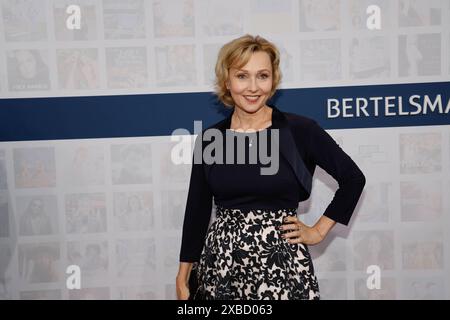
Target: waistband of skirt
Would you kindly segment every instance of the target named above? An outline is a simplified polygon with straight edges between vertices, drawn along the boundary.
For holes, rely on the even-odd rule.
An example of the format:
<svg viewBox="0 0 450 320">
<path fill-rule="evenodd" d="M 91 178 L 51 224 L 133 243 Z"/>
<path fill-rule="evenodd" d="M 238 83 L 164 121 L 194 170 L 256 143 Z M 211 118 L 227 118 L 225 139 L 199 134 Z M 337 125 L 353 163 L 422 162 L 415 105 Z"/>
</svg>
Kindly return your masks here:
<svg viewBox="0 0 450 320">
<path fill-rule="evenodd" d="M 227 208 L 216 204 L 216 218 L 235 219 L 242 219 L 255 218 L 278 219 L 283 218 L 289 216 L 297 216 L 297 208 L 279 208 L 275 209 L 257 208 L 248 209 L 246 208 Z"/>
</svg>

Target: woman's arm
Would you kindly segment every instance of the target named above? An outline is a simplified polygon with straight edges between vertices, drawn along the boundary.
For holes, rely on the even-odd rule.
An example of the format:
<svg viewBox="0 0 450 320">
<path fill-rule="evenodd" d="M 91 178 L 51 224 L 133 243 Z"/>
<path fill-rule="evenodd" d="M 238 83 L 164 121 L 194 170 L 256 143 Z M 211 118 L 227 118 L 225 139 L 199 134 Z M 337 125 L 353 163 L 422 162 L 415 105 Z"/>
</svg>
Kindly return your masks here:
<svg viewBox="0 0 450 320">
<path fill-rule="evenodd" d="M 338 182 L 339 186 L 331 202 L 326 209 L 323 215 L 334 221 L 347 226 L 361 195 L 366 182 L 365 176 L 357 165 L 344 151 L 326 131 L 314 121 L 310 125 L 309 134 L 310 138 L 308 151 L 308 155 L 314 163 L 323 169 L 329 174 Z M 321 222 L 320 226 L 323 227 L 329 225 L 329 220 L 328 223 Z"/>
<path fill-rule="evenodd" d="M 203 152 L 203 142 L 198 135 L 195 142 L 190 181 L 187 199 L 182 234 L 182 240 L 180 252 L 180 264 L 178 273 L 176 280 L 177 295 L 178 299 L 185 300 L 189 298 L 189 277 L 193 267 L 193 263 L 199 261 L 204 244 L 207 231 L 212 211 L 212 203 L 213 195 L 206 178 L 202 159 L 201 163 L 195 163 L 195 152 L 199 151 L 202 156 Z"/>
<path fill-rule="evenodd" d="M 313 227 L 314 228 L 316 229 L 321 236 L 321 237 L 323 240 L 336 223 L 335 221 L 330 218 L 326 216 L 322 215 L 318 221 L 317 221 Z"/>
<path fill-rule="evenodd" d="M 195 262 L 199 260 L 204 243 L 211 216 L 213 195 L 206 177 L 203 165 L 203 158 L 201 163 L 195 163 L 195 155 L 196 149 L 202 156 L 203 152 L 201 136 L 198 136 L 195 141 L 193 161 L 192 166 L 188 193 L 184 217 L 182 232 L 182 239 L 180 253 L 180 262 Z M 197 148 L 202 148 L 201 150 L 197 150 Z"/>
<path fill-rule="evenodd" d="M 314 164 L 322 168 L 338 182 L 339 186 L 332 200 L 319 220 L 311 227 L 307 226 L 295 217 L 288 217 L 281 229 L 288 231 L 283 236 L 291 243 L 317 244 L 323 240 L 336 223 L 348 225 L 366 182 L 365 176 L 353 160 L 346 154 L 329 134 L 314 121 L 309 124 L 309 138 L 307 155 Z"/>
</svg>

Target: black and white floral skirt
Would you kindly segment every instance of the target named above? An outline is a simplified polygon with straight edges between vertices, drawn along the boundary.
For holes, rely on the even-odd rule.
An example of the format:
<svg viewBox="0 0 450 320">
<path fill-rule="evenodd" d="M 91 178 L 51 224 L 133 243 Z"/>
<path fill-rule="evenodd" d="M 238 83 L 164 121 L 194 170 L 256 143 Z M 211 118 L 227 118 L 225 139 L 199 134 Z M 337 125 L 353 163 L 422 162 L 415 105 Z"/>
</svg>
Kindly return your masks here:
<svg viewBox="0 0 450 320">
<path fill-rule="evenodd" d="M 193 265 L 193 275 L 197 277 L 198 287 L 192 294 L 194 299 L 214 299 L 229 300 L 234 299 L 245 300 L 256 299 L 285 300 L 320 299 L 319 289 L 312 262 L 307 246 L 303 244 L 290 244 L 281 237 L 282 232 L 277 228 L 283 224 L 283 219 L 288 216 L 296 216 L 297 208 L 289 209 L 269 210 L 265 209 L 253 210 L 230 209 L 217 206 L 216 213 L 216 219 L 209 228 L 203 250 L 199 262 Z"/>
</svg>

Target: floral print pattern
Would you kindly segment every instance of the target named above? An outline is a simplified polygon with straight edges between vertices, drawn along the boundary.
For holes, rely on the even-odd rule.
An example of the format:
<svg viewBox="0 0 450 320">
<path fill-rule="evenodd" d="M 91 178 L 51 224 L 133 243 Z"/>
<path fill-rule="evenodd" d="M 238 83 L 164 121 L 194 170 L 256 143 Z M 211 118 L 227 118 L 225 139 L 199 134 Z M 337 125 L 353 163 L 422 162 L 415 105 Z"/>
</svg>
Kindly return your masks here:
<svg viewBox="0 0 450 320">
<path fill-rule="evenodd" d="M 281 237 L 282 232 L 278 229 L 284 218 L 290 215 L 294 216 L 298 213 L 296 208 L 275 210 L 261 209 L 245 210 L 225 208 L 216 206 L 216 219 L 210 226 L 206 237 L 206 241 L 199 262 L 195 264 L 192 272 L 197 276 L 198 288 L 194 294 L 194 299 L 247 300 L 260 300 L 264 299 L 277 300 L 295 300 L 320 299 L 319 289 L 308 247 L 304 244 L 290 244 Z"/>
</svg>

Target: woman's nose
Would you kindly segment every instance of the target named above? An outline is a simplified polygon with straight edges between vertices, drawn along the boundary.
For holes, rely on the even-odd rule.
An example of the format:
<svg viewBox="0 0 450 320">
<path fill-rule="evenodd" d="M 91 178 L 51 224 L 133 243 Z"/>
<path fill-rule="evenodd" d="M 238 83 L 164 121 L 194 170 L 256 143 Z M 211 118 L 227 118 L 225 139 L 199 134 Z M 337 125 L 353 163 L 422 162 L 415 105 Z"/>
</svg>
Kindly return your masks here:
<svg viewBox="0 0 450 320">
<path fill-rule="evenodd" d="M 256 91 L 258 87 L 257 84 L 256 79 L 254 78 L 250 78 L 249 90 L 254 91 Z"/>
</svg>

